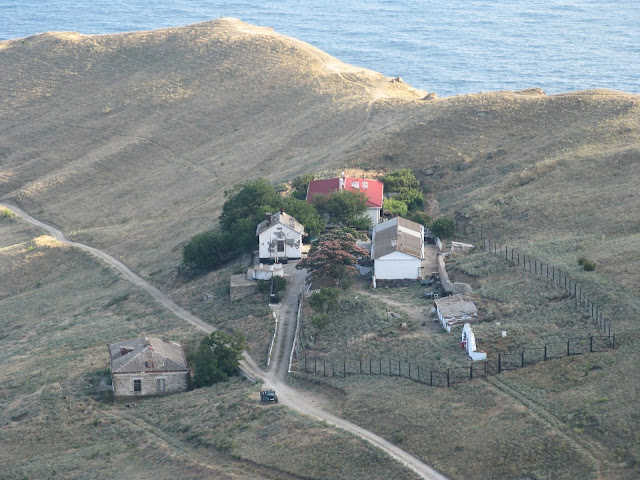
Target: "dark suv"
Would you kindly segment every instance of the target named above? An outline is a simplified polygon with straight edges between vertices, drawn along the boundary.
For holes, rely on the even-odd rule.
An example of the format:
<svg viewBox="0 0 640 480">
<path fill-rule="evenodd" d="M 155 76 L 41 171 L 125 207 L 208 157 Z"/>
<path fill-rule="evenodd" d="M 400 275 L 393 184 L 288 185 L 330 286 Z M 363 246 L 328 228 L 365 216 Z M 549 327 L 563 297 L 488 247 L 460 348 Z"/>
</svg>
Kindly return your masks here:
<svg viewBox="0 0 640 480">
<path fill-rule="evenodd" d="M 278 403 L 278 399 L 274 390 L 270 389 L 265 389 L 267 390 L 261 390 L 260 393 L 260 398 L 263 403 L 273 402 Z"/>
</svg>

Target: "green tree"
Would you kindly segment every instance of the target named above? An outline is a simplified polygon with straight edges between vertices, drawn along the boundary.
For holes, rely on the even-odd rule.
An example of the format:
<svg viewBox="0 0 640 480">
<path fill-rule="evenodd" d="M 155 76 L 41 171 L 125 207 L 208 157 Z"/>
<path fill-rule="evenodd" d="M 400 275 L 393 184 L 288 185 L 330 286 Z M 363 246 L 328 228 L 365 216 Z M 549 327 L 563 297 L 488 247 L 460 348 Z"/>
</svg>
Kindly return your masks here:
<svg viewBox="0 0 640 480">
<path fill-rule="evenodd" d="M 194 373 L 192 382 L 193 388 L 199 388 L 223 381 L 237 372 L 244 347 L 244 338 L 240 335 L 231 336 L 221 331 L 214 331 L 208 336 L 201 340 L 197 348 L 189 356 L 188 362 L 191 368 Z"/>
<path fill-rule="evenodd" d="M 437 219 L 431 224 L 430 229 L 437 237 L 441 238 L 445 238 L 449 237 L 454 234 L 455 230 L 455 223 L 453 219 L 449 217 L 444 216 Z"/>
<path fill-rule="evenodd" d="M 331 310 L 335 310 L 338 306 L 338 302 L 340 297 L 340 290 L 333 288 L 323 288 L 319 291 L 312 294 L 310 300 L 310 304 L 314 311 L 324 314 Z"/>
<path fill-rule="evenodd" d="M 397 169 L 383 176 L 381 180 L 384 184 L 385 190 L 392 192 L 396 192 L 403 188 L 410 188 L 417 189 L 419 182 L 413 174 L 410 169 Z"/>
<path fill-rule="evenodd" d="M 314 205 L 319 213 L 328 213 L 333 223 L 344 226 L 348 226 L 360 229 L 365 229 L 371 227 L 371 222 L 369 218 L 364 215 L 367 208 L 367 196 L 362 192 L 357 192 L 346 190 L 333 192 L 331 195 L 316 195 L 314 198 Z"/>
<path fill-rule="evenodd" d="M 305 200 L 306 198 L 309 183 L 315 179 L 316 175 L 312 173 L 308 173 L 299 176 L 293 179 L 292 184 L 294 191 L 292 194 L 294 198 L 301 200 Z"/>
<path fill-rule="evenodd" d="M 417 189 L 403 187 L 398 190 L 398 193 L 393 198 L 406 204 L 409 211 L 413 211 L 420 210 L 424 208 L 424 195 Z"/>
<path fill-rule="evenodd" d="M 297 199 L 292 197 L 283 198 L 281 204 L 287 214 L 292 216 L 305 227 L 305 233 L 307 233 L 309 237 L 315 237 L 325 230 L 325 222 L 321 215 L 316 210 L 314 206 L 307 203 L 306 201 Z"/>
<path fill-rule="evenodd" d="M 390 213 L 404 217 L 406 217 L 408 213 L 408 209 L 407 205 L 403 202 L 394 198 L 392 198 L 383 200 L 383 208 Z"/>
<path fill-rule="evenodd" d="M 244 218 L 250 218 L 261 221 L 264 216 L 264 211 L 276 211 L 281 201 L 281 197 L 276 192 L 272 184 L 266 178 L 260 178 L 251 182 L 247 182 L 236 185 L 229 190 L 224 192 L 226 199 L 220 217 L 220 223 L 223 229 L 230 229 L 237 220 Z"/>
<path fill-rule="evenodd" d="M 229 236 L 217 231 L 212 230 L 200 233 L 193 236 L 183 249 L 183 262 L 186 266 L 190 266 L 199 269 L 214 269 L 220 267 L 223 263 L 229 259 L 229 246 L 230 240 Z"/>
<path fill-rule="evenodd" d="M 357 270 L 354 266 L 358 257 L 368 257 L 370 252 L 356 245 L 356 238 L 352 233 L 341 230 L 336 230 L 322 235 L 317 242 L 313 244 L 307 257 L 297 264 L 295 268 L 302 269 L 307 269 L 309 272 L 309 277 L 314 280 L 327 276 L 333 278 L 338 286 L 344 280 L 356 274 Z"/>
</svg>

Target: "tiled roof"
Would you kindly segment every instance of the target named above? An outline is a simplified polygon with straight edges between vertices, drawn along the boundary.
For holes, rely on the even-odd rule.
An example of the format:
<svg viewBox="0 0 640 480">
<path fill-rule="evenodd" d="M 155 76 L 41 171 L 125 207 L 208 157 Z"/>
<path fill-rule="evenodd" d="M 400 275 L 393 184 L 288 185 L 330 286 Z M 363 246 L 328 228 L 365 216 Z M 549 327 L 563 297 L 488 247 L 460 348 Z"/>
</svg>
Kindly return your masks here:
<svg viewBox="0 0 640 480">
<path fill-rule="evenodd" d="M 144 337 L 108 345 L 110 356 L 112 373 L 140 373 L 182 371 L 188 371 L 187 362 L 180 344 L 155 338 Z"/>
<path fill-rule="evenodd" d="M 383 201 L 383 183 L 377 180 L 351 177 L 346 176 L 344 179 L 344 190 L 366 193 L 367 201 L 367 206 L 381 208 Z M 336 178 L 310 181 L 307 193 L 307 201 L 312 202 L 315 195 L 320 194 L 328 195 L 340 189 L 341 176 Z"/>
<path fill-rule="evenodd" d="M 418 258 L 422 258 L 423 239 L 422 228 L 420 224 L 408 220 L 401 217 L 395 217 L 390 220 L 375 225 L 373 230 L 372 253 L 372 258 L 377 259 L 396 251 L 402 252 Z"/>
<path fill-rule="evenodd" d="M 279 223 L 284 225 L 303 235 L 304 235 L 304 226 L 300 223 L 293 217 L 284 212 L 279 212 L 271 215 L 271 219 L 270 224 L 266 219 L 257 226 L 256 235 L 258 235 L 269 228 Z"/>
</svg>

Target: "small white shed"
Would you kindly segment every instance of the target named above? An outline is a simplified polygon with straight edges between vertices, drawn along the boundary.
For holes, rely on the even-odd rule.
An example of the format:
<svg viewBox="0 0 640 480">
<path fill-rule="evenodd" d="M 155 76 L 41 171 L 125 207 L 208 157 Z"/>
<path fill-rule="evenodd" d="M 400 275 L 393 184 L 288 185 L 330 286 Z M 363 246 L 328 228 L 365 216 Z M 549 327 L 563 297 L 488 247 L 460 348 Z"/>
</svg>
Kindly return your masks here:
<svg viewBox="0 0 640 480">
<path fill-rule="evenodd" d="M 266 213 L 266 219 L 257 226 L 256 234 L 259 238 L 259 257 L 261 263 L 276 263 L 284 261 L 301 259 L 302 238 L 305 234 L 303 225 L 282 210 L 276 214 Z"/>
</svg>

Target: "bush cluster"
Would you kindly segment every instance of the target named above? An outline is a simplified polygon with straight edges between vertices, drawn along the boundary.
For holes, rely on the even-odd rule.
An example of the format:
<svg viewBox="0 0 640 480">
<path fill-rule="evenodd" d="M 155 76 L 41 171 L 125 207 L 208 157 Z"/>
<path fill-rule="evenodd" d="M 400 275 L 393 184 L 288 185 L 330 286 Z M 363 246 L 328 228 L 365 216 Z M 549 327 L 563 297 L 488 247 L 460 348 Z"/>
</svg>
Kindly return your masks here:
<svg viewBox="0 0 640 480">
<path fill-rule="evenodd" d="M 596 263 L 595 262 L 584 257 L 580 257 L 579 259 L 578 257 L 578 264 L 586 271 L 594 271 L 596 267 Z"/>
</svg>

